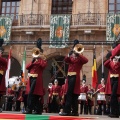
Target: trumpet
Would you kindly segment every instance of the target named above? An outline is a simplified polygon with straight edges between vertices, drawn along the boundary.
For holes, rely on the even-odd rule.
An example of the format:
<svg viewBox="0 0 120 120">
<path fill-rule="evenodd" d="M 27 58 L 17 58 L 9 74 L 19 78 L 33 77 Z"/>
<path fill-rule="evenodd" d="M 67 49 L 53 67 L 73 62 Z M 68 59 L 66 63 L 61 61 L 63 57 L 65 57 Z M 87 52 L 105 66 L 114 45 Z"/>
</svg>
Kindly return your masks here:
<svg viewBox="0 0 120 120">
<path fill-rule="evenodd" d="M 74 51 L 79 54 L 83 54 L 82 53 L 84 50 L 84 48 L 82 44 L 76 44 L 73 50 Z"/>
</svg>

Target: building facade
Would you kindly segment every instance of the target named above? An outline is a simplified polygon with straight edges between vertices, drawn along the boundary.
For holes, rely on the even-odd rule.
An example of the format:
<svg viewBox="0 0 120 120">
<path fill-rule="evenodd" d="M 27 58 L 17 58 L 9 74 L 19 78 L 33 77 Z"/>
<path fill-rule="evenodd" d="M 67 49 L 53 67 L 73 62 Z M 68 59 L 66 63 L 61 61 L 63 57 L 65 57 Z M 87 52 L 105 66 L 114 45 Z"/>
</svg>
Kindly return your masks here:
<svg viewBox="0 0 120 120">
<path fill-rule="evenodd" d="M 13 21 L 12 25 L 10 41 L 31 41 L 35 41 L 39 38 L 42 38 L 43 41 L 49 41 L 50 35 L 50 16 L 53 14 L 71 14 L 70 35 L 69 40 L 73 42 L 76 38 L 77 39 L 84 42 L 87 41 L 106 41 L 106 14 L 110 12 L 116 12 L 117 10 L 115 9 L 117 4 L 115 3 L 120 3 L 120 1 L 114 0 L 0 0 L 1 11 L 0 13 L 2 16 L 7 15 L 12 15 L 13 17 Z M 49 48 L 49 44 L 43 44 L 42 47 L 44 51 L 44 53 L 47 57 L 48 63 L 48 65 L 44 72 L 43 76 L 44 82 L 44 86 L 47 87 L 48 83 L 52 81 L 53 80 L 52 76 L 54 75 L 54 69 L 62 68 L 62 70 L 60 70 L 59 76 L 57 76 L 61 84 L 63 84 L 63 79 L 65 78 L 67 71 L 67 65 L 65 64 L 61 67 L 62 63 L 61 63 L 66 55 L 69 53 L 73 45 L 69 45 L 69 47 L 65 48 Z M 5 50 L 4 55 L 8 55 L 9 49 L 11 45 L 12 47 L 12 59 L 13 57 L 12 65 L 13 67 L 11 72 L 11 76 L 14 76 L 19 75 L 19 72 L 21 68 L 23 56 L 23 52 L 26 47 L 27 58 L 26 56 L 26 63 L 28 63 L 32 58 L 32 54 L 31 52 L 33 47 L 35 47 L 35 46 L 34 42 L 32 43 L 34 44 L 12 44 L 4 46 Z M 93 51 L 94 45 L 84 44 L 85 49 L 83 53 L 89 60 L 87 64 L 83 66 L 82 72 L 81 75 L 85 74 L 86 76 L 87 83 L 91 83 L 92 74 L 93 56 Z M 96 53 L 97 67 L 99 79 L 100 81 L 101 75 L 102 70 L 101 72 L 102 66 L 101 68 L 102 60 L 102 44 L 100 45 L 96 45 Z M 104 45 L 104 48 L 103 57 L 105 61 L 105 56 L 107 52 L 111 47 L 108 45 Z M 55 61 L 59 62 L 58 66 L 55 68 L 53 64 L 55 63 Z M 105 69 L 105 78 L 107 75 L 107 73 Z M 114 11 L 112 11 L 113 9 L 112 8 L 114 7 Z M 27 75 L 27 70 L 26 72 L 26 77 Z M 18 71 L 15 70 L 18 69 Z M 17 69 L 16 67 L 17 64 Z"/>
</svg>

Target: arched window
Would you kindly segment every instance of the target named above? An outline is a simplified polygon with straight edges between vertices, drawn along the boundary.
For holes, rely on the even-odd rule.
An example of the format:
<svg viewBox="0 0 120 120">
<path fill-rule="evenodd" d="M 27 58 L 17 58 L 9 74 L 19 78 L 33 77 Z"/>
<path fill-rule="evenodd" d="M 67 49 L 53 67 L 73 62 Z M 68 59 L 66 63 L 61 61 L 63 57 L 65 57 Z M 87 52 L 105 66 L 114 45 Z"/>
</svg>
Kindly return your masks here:
<svg viewBox="0 0 120 120">
<path fill-rule="evenodd" d="M 72 0 L 52 0 L 52 9 L 51 14 L 71 14 L 72 12 Z"/>
<path fill-rule="evenodd" d="M 109 1 L 108 5 L 109 3 L 108 12 L 111 13 L 120 13 L 120 0 L 109 0 Z"/>
</svg>

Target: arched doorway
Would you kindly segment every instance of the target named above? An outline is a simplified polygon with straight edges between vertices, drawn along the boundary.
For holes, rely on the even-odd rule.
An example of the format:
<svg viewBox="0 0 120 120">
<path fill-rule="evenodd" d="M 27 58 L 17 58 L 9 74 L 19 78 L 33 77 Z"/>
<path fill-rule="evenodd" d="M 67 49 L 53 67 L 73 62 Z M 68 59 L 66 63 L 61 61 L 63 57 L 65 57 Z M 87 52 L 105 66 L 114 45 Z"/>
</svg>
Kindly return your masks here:
<svg viewBox="0 0 120 120">
<path fill-rule="evenodd" d="M 19 62 L 17 61 L 18 60 L 13 57 L 11 57 L 11 64 L 10 73 L 10 77 L 15 76 L 20 76 L 21 66 Z M 3 55 L 4 58 L 8 59 L 8 55 Z"/>
<path fill-rule="evenodd" d="M 48 83 L 52 82 L 53 84 L 54 82 L 55 77 L 53 77 L 55 73 L 54 74 L 55 65 L 53 68 L 53 64 L 55 64 L 55 60 L 57 62 L 56 69 L 56 71 L 58 71 L 57 75 L 56 76 L 56 77 L 58 81 L 60 86 L 62 86 L 64 83 L 65 77 L 61 71 L 60 69 L 59 71 L 59 68 L 60 66 L 66 76 L 67 74 L 68 66 L 64 61 L 64 56 L 58 55 L 51 57 L 47 60 L 47 66 L 44 71 L 43 74 L 43 84 L 45 89 L 47 90 L 48 86 Z M 45 103 L 46 101 L 48 96 L 48 92 L 46 90 L 45 99 Z"/>
</svg>

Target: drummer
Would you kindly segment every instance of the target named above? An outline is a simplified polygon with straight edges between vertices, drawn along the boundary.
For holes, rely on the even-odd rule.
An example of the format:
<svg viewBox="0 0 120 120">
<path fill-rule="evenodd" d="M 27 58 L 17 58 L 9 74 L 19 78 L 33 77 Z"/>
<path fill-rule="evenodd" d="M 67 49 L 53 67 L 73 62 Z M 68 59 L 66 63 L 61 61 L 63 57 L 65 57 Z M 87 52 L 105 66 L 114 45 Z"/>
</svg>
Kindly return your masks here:
<svg viewBox="0 0 120 120">
<path fill-rule="evenodd" d="M 101 115 L 102 115 L 102 110 L 103 112 L 103 114 L 106 114 L 106 99 L 102 100 L 99 100 L 97 97 L 97 103 L 99 107 L 98 108 L 98 114 Z M 100 85 L 99 83 L 97 89 L 98 93 L 96 94 L 101 94 L 101 97 L 104 95 L 105 97 L 105 81 L 103 77 L 101 80 L 101 81 Z M 101 99 L 102 99 L 103 98 L 101 98 Z M 104 109 L 102 109 L 102 108 L 103 108 Z"/>
<path fill-rule="evenodd" d="M 84 107 L 84 114 L 87 114 L 87 99 L 82 99 L 81 97 L 80 104 L 81 104 L 80 107 L 80 114 L 82 114 L 83 113 L 83 109 Z M 88 86 L 86 84 L 86 80 L 84 78 L 82 81 L 82 85 L 80 87 L 80 94 L 86 93 L 83 95 L 86 95 L 88 90 Z"/>
</svg>

